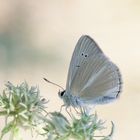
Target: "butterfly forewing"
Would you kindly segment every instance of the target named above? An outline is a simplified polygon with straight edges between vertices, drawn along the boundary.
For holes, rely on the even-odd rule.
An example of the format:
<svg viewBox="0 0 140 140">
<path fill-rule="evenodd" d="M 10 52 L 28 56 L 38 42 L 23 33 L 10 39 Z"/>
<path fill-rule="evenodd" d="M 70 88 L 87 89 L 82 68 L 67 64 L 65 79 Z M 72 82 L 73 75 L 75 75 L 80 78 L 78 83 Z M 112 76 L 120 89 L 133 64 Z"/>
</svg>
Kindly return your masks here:
<svg viewBox="0 0 140 140">
<path fill-rule="evenodd" d="M 84 36 L 83 36 L 79 39 L 77 43 L 71 59 L 70 65 L 68 73 L 67 83 L 66 88 L 67 90 L 71 90 L 71 87 L 74 80 L 75 82 L 75 77 L 77 73 L 78 72 L 80 67 L 85 64 L 88 60 L 87 59 L 91 56 L 99 54 L 97 53 L 102 53 L 101 49 L 98 46 L 94 40 L 93 42 L 93 39 L 86 35 Z"/>
</svg>

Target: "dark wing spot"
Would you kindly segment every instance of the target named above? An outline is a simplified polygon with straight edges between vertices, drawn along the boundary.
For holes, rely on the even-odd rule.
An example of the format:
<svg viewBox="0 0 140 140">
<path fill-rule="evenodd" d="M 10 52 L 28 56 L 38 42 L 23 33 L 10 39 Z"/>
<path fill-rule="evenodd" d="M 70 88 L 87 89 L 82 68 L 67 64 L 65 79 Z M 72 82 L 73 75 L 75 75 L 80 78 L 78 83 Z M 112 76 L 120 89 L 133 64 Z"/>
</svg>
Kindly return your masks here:
<svg viewBox="0 0 140 140">
<path fill-rule="evenodd" d="M 85 58 L 86 57 L 89 55 L 85 54 Z"/>
</svg>

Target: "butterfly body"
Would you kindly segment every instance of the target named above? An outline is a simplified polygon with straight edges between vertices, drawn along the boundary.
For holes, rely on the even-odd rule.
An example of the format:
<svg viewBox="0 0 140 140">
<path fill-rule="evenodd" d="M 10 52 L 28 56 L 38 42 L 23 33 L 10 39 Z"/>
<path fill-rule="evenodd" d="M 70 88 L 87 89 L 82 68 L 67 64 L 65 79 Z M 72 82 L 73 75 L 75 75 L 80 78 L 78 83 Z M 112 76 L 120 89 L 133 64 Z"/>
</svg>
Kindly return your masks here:
<svg viewBox="0 0 140 140">
<path fill-rule="evenodd" d="M 77 96 L 73 96 L 72 93 L 68 93 L 65 91 L 63 96 L 62 96 L 60 91 L 59 96 L 59 97 L 63 99 L 64 103 L 64 105 L 68 106 L 66 107 L 71 106 L 76 107 L 80 107 L 88 105 L 90 105 L 95 104 L 93 105 L 101 104 L 105 104 L 113 101 L 116 100 L 117 97 L 104 96 L 93 99 L 87 100 L 89 101 L 84 100 Z"/>
<path fill-rule="evenodd" d="M 75 107 L 80 106 L 82 106 L 92 104 L 103 104 L 108 103 L 115 100 L 119 97 L 122 86 L 122 84 L 121 75 L 118 67 L 106 57 L 102 50 L 99 47 L 95 41 L 90 37 L 86 35 L 84 35 L 78 41 L 72 56 L 69 69 L 68 74 L 67 82 L 65 91 L 59 92 L 59 96 L 64 100 L 65 105 L 70 106 L 70 105 Z"/>
</svg>

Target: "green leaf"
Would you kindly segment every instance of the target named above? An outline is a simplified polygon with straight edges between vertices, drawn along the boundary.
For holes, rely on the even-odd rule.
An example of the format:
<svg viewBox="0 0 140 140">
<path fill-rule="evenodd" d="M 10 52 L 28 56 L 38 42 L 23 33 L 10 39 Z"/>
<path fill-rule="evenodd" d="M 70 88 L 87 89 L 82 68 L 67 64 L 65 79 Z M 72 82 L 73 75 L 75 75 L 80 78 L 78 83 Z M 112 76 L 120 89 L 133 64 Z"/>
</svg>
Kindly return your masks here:
<svg viewBox="0 0 140 140">
<path fill-rule="evenodd" d="M 14 122 L 15 121 L 12 121 L 7 124 L 6 125 L 2 130 L 1 133 L 0 140 L 4 137 L 3 136 L 9 132 L 15 127 Z"/>
</svg>

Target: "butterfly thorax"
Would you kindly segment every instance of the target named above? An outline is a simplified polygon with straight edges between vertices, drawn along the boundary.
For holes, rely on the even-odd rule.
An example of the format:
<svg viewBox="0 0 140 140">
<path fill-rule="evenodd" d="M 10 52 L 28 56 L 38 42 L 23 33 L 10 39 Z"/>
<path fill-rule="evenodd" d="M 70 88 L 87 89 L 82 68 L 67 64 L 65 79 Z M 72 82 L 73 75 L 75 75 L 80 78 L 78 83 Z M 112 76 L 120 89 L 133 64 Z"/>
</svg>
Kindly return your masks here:
<svg viewBox="0 0 140 140">
<path fill-rule="evenodd" d="M 75 96 L 73 96 L 70 92 L 65 90 L 66 91 L 59 92 L 59 97 L 63 99 L 65 105 L 67 106 L 71 106 L 76 107 L 81 105 L 81 103 L 79 99 L 79 97 Z"/>
</svg>

